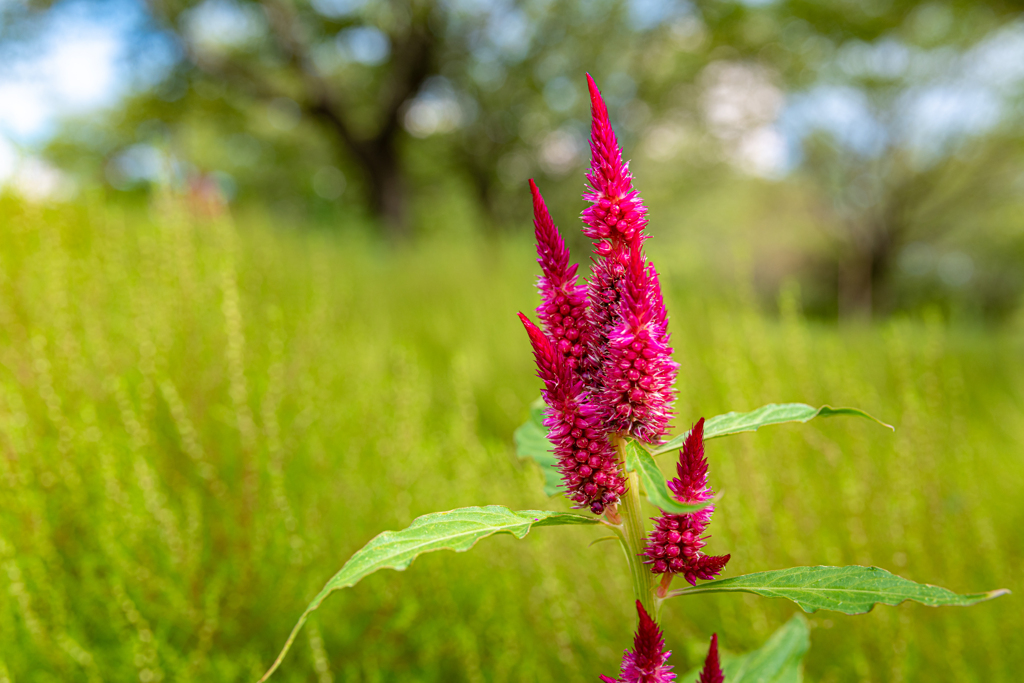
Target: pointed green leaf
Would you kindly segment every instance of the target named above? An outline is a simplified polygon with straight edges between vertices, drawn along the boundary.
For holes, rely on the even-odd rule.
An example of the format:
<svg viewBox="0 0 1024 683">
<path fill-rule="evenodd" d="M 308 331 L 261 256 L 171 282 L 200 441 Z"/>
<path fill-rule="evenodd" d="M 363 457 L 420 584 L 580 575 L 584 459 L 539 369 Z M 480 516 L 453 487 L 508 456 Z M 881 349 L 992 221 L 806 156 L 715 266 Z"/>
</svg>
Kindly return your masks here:
<svg viewBox="0 0 1024 683">
<path fill-rule="evenodd" d="M 385 531 L 377 536 L 348 560 L 338 573 L 330 579 L 308 606 L 293 629 L 280 654 L 266 674 L 259 680 L 264 681 L 277 669 L 310 613 L 317 609 L 326 597 L 333 591 L 353 586 L 368 575 L 382 569 L 404 570 L 421 554 L 440 550 L 467 551 L 478 541 L 494 534 L 508 533 L 522 539 L 533 527 L 565 525 L 592 525 L 602 523 L 598 518 L 571 513 L 533 510 L 513 511 L 501 506 L 492 505 L 484 507 L 471 507 L 424 515 L 415 519 L 408 528 L 398 531 Z"/>
<path fill-rule="evenodd" d="M 554 454 L 552 445 L 547 437 L 547 430 L 543 423 L 545 403 L 542 398 L 538 398 L 530 405 L 530 416 L 526 423 L 517 428 L 513 434 L 519 458 L 531 458 L 539 465 L 545 481 L 544 491 L 549 496 L 554 496 L 560 493 L 563 487 L 560 473 L 557 468 L 557 459 Z"/>
<path fill-rule="evenodd" d="M 837 567 L 825 566 L 808 566 L 769 571 L 713 581 L 671 592 L 670 597 L 719 592 L 743 592 L 769 597 L 784 598 L 794 601 L 806 612 L 813 613 L 821 608 L 853 615 L 867 613 L 877 604 L 896 605 L 908 600 L 931 606 L 968 606 L 1009 593 L 1004 589 L 980 593 L 960 595 L 941 587 L 916 583 L 876 567 L 854 566 Z"/>
<path fill-rule="evenodd" d="M 723 648 L 720 654 L 724 679 L 730 683 L 799 683 L 802 679 L 802 661 L 810 647 L 809 630 L 806 619 L 798 613 L 772 635 L 759 649 L 740 655 L 731 655 Z M 700 676 L 701 666 L 680 677 L 680 681 L 694 681 Z"/>
<path fill-rule="evenodd" d="M 675 501 L 671 496 L 661 471 L 651 454 L 639 443 L 632 439 L 627 439 L 625 449 L 625 464 L 627 471 L 633 471 L 637 472 L 647 494 L 648 500 L 655 506 L 667 512 L 678 514 L 686 514 L 700 510 L 712 505 L 714 501 L 695 504 L 682 504 Z"/>
<path fill-rule="evenodd" d="M 890 429 L 895 428 L 856 408 L 835 408 L 826 405 L 819 408 L 800 403 L 769 404 L 750 412 L 744 413 L 732 412 L 707 419 L 704 426 L 704 440 L 745 432 L 755 431 L 761 427 L 789 422 L 798 422 L 805 423 L 817 417 L 827 417 L 841 415 L 846 415 L 866 418 Z M 657 455 L 681 448 L 690 432 L 686 432 L 655 448 L 652 454 Z"/>
</svg>

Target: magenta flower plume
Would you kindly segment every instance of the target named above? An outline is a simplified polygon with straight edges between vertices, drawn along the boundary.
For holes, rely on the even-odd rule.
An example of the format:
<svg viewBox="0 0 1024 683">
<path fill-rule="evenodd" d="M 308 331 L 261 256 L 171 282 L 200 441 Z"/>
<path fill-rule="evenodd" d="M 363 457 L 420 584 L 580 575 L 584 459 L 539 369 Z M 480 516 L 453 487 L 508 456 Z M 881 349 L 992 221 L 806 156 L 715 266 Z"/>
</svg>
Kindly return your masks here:
<svg viewBox="0 0 1024 683">
<path fill-rule="evenodd" d="M 712 634 L 708 655 L 697 683 L 724 683 L 724 676 L 720 664 L 718 650 L 717 634 Z"/>
<path fill-rule="evenodd" d="M 609 120 L 607 108 L 592 78 L 588 75 L 592 109 L 591 168 L 587 175 L 590 188 L 583 196 L 593 204 L 583 212 L 584 233 L 598 241 L 595 250 L 597 257 L 589 285 L 591 350 L 589 357 L 597 369 L 589 384 L 604 410 L 610 431 L 629 434 L 649 443 L 659 442 L 667 430 L 677 365 L 671 360 L 666 314 L 656 271 L 642 254 L 643 229 L 647 226 L 646 210 L 636 190 Z"/>
<path fill-rule="evenodd" d="M 610 124 L 607 107 L 589 73 L 587 77 L 591 97 L 592 125 L 590 146 L 592 154 L 591 167 L 587 174 L 589 189 L 582 197 L 593 204 L 582 213 L 585 235 L 597 241 L 595 248 L 596 259 L 589 285 L 591 327 L 593 331 L 591 355 L 599 365 L 603 363 L 609 334 L 619 319 L 619 306 L 622 295 L 623 280 L 626 276 L 629 245 L 643 241 L 642 229 L 646 226 L 646 210 L 632 184 L 632 177 L 622 159 L 622 153 Z"/>
<path fill-rule="evenodd" d="M 607 506 L 617 503 L 620 497 L 625 491 L 625 480 L 618 468 L 615 452 L 594 406 L 589 402 L 583 383 L 548 337 L 521 312 L 520 317 L 530 338 L 538 369 L 538 374 L 544 383 L 543 397 L 547 406 L 544 424 L 548 431 L 548 438 L 552 442 L 568 497 L 577 503 L 577 507 L 587 507 L 595 514 L 602 514 Z"/>
<path fill-rule="evenodd" d="M 612 431 L 629 434 L 646 443 L 658 443 L 667 431 L 674 394 L 672 387 L 679 365 L 673 360 L 667 327 L 667 316 L 656 272 L 652 264 L 646 262 L 637 244 L 630 249 L 620 309 L 620 318 L 609 334 L 607 352 L 601 375 L 601 399 L 608 412 L 608 420 Z"/>
<path fill-rule="evenodd" d="M 535 232 L 537 243 L 538 262 L 543 270 L 537 285 L 542 297 L 542 304 L 536 309 L 549 338 L 566 360 L 572 369 L 582 374 L 588 374 L 587 357 L 591 340 L 590 325 L 587 316 L 587 287 L 578 283 L 577 264 L 569 265 L 570 254 L 561 235 L 552 220 L 537 186 L 531 178 L 529 183 L 533 199 Z"/>
<path fill-rule="evenodd" d="M 672 514 L 663 512 L 661 516 L 655 519 L 655 528 L 650 535 L 644 553 L 653 573 L 673 575 L 680 574 L 692 585 L 698 580 L 709 580 L 721 573 L 731 556 L 710 556 L 702 553 L 708 537 L 704 535 L 713 513 L 713 505 L 696 512 L 688 514 Z M 667 484 L 677 500 L 685 504 L 705 502 L 711 499 L 713 492 L 707 482 L 707 462 L 704 455 L 703 436 L 704 421 L 702 417 L 691 431 L 684 444 L 677 467 L 678 477 Z"/>
<path fill-rule="evenodd" d="M 676 679 L 676 675 L 670 672 L 673 666 L 666 664 L 671 652 L 666 650 L 663 635 L 657 624 L 651 619 L 639 600 L 636 601 L 639 618 L 638 628 L 634 638 L 634 649 L 625 651 L 620 671 L 620 680 L 601 675 L 601 680 L 606 683 L 668 683 Z"/>
<path fill-rule="evenodd" d="M 594 204 L 583 212 L 584 232 L 589 238 L 631 242 L 643 239 L 642 232 L 647 225 L 646 210 L 633 186 L 628 164 L 623 161 L 620 147 L 610 123 L 607 107 L 592 77 L 588 73 L 587 78 L 591 98 L 592 120 L 592 132 L 590 144 L 592 153 L 592 165 L 587 177 L 590 188 L 583 198 Z M 604 249 L 610 250 L 613 245 L 605 243 Z"/>
</svg>

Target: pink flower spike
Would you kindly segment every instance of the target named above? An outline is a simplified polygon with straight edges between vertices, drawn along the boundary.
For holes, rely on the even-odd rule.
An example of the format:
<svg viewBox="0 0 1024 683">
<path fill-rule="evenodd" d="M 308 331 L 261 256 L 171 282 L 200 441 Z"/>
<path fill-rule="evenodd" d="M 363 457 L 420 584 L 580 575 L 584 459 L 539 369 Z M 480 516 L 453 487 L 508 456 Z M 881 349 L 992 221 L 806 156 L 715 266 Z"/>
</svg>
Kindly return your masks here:
<svg viewBox="0 0 1024 683">
<path fill-rule="evenodd" d="M 671 514 L 663 512 L 661 516 L 655 519 L 655 528 L 649 536 L 644 554 L 653 574 L 681 575 L 693 586 L 697 580 L 710 580 L 721 574 L 731 555 L 711 556 L 701 553 L 709 537 L 705 535 L 713 512 L 713 505 L 696 512 L 687 514 Z M 709 501 L 713 496 L 713 492 L 707 482 L 707 462 L 704 454 L 703 435 L 704 420 L 702 417 L 691 430 L 684 444 L 677 466 L 678 478 L 669 482 L 668 487 L 680 502 L 688 504 Z M 671 579 L 666 579 L 662 586 L 666 588 Z"/>
<path fill-rule="evenodd" d="M 666 650 L 663 635 L 657 624 L 650 617 L 638 599 L 637 606 L 639 621 L 632 651 L 625 650 L 620 671 L 620 680 L 604 676 L 599 677 L 605 683 L 669 683 L 677 677 L 671 672 L 672 666 L 667 664 L 671 652 Z"/>
<path fill-rule="evenodd" d="M 596 241 L 593 274 L 589 282 L 589 346 L 588 361 L 595 369 L 587 375 L 587 384 L 602 408 L 610 431 L 629 434 L 649 443 L 658 442 L 667 429 L 676 367 L 672 359 L 666 330 L 667 320 L 655 269 L 644 258 L 641 248 L 647 223 L 646 209 L 633 185 L 632 178 L 610 123 L 607 107 L 594 81 L 588 74 L 592 113 L 591 146 L 591 167 L 587 174 L 588 189 L 583 198 L 593 203 L 583 212 L 584 234 Z M 653 361 L 648 356 L 638 360 L 641 366 L 649 365 L 653 372 L 638 368 L 635 363 L 638 352 L 626 347 L 635 344 L 658 357 Z M 651 335 L 652 344 L 637 335 Z"/>
<path fill-rule="evenodd" d="M 701 417 L 690 431 L 680 452 L 680 457 L 677 467 L 678 478 L 671 481 L 668 485 L 679 501 L 683 503 L 692 503 L 703 502 L 711 498 L 712 493 L 707 484 L 707 462 L 704 454 L 703 431 L 705 420 Z"/>
<path fill-rule="evenodd" d="M 561 235 L 552 220 L 537 186 L 531 178 L 529 183 L 533 199 L 535 232 L 537 243 L 538 262 L 543 273 L 538 282 L 538 287 L 543 300 L 537 311 L 548 336 L 573 370 L 585 375 L 590 373 L 587 356 L 591 339 L 590 326 L 587 314 L 587 287 L 578 283 L 577 265 L 569 265 L 570 254 Z"/>
<path fill-rule="evenodd" d="M 713 498 L 713 492 L 707 482 L 707 473 L 708 467 L 704 452 L 703 434 L 704 418 L 701 418 L 692 428 L 684 443 L 677 466 L 678 477 L 668 482 L 668 487 L 678 501 L 684 504 L 705 502 Z M 705 526 L 709 523 L 714 507 L 710 506 L 695 514 Z"/>
<path fill-rule="evenodd" d="M 673 360 L 667 327 L 667 316 L 656 272 L 653 265 L 646 262 L 637 243 L 630 248 L 622 290 L 618 321 L 608 334 L 607 351 L 602 363 L 598 384 L 601 388 L 601 403 L 607 411 L 607 418 L 611 431 L 629 434 L 646 443 L 659 443 L 668 429 L 674 395 L 673 386 L 679 365 Z"/>
<path fill-rule="evenodd" d="M 616 454 L 598 418 L 596 409 L 590 404 L 582 382 L 544 333 L 520 312 L 520 317 L 530 338 L 538 368 L 538 374 L 544 382 L 543 398 L 547 406 L 543 425 L 548 429 L 548 438 L 553 445 L 568 497 L 576 503 L 576 507 L 587 507 L 595 514 L 602 514 L 608 506 L 616 504 L 625 492 L 625 479 L 619 469 Z"/>
<path fill-rule="evenodd" d="M 592 165 L 586 176 L 591 189 L 583 197 L 594 204 L 583 212 L 584 233 L 592 239 L 608 239 L 614 242 L 643 240 L 642 232 L 647 223 L 646 212 L 637 192 L 632 186 L 632 177 L 628 169 L 628 163 L 623 162 L 621 150 L 610 123 L 607 107 L 592 77 L 587 73 L 592 113 L 592 133 L 591 137 Z"/>
<path fill-rule="evenodd" d="M 712 634 L 708 655 L 697 683 L 724 683 L 724 675 L 721 669 L 718 650 L 717 634 Z"/>
</svg>

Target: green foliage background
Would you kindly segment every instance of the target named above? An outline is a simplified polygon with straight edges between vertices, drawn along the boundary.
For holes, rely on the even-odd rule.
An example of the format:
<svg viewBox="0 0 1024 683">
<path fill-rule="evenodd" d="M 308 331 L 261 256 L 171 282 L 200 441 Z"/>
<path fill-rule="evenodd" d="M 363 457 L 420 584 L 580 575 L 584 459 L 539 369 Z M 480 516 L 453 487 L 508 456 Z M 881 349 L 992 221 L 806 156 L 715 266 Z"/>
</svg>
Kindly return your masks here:
<svg viewBox="0 0 1024 683">
<path fill-rule="evenodd" d="M 539 390 L 526 341 L 514 313 L 535 306 L 533 248 L 525 239 L 440 241 L 394 252 L 353 236 L 268 227 L 258 214 L 220 222 L 197 222 L 168 200 L 148 214 L 115 211 L 97 203 L 76 211 L 4 204 L 0 237 L 0 681 L 243 681 L 259 677 L 309 600 L 351 554 L 382 530 L 400 528 L 425 512 L 472 505 L 565 509 L 565 500 L 544 498 L 537 469 L 515 459 L 511 436 Z M 762 313 L 749 287 L 729 296 L 714 292 L 669 244 L 648 247 L 663 276 L 680 371 L 677 430 L 704 416 L 785 400 L 860 406 L 897 427 L 896 435 L 859 420 L 834 420 L 766 429 L 709 443 L 712 483 L 726 494 L 717 509 L 709 551 L 734 554 L 726 575 L 806 564 L 873 564 L 961 592 L 1022 587 L 1024 335 L 1018 325 L 991 331 L 947 326 L 935 315 L 835 328 L 803 319 L 793 289 L 782 295 L 776 316 Z M 593 529 L 539 529 L 523 540 L 490 538 L 471 553 L 426 555 L 405 573 L 382 572 L 328 601 L 311 621 L 277 677 L 282 681 L 591 681 L 614 670 L 634 626 L 629 581 L 619 550 Z M 814 681 L 899 680 L 1017 681 L 1024 666 L 1024 613 L 1016 595 L 967 609 L 879 608 L 865 617 L 813 614 L 807 678 Z M 713 630 L 732 652 L 755 648 L 796 611 L 791 603 L 712 594 L 673 601 L 662 613 L 678 672 L 692 667 Z"/>
</svg>

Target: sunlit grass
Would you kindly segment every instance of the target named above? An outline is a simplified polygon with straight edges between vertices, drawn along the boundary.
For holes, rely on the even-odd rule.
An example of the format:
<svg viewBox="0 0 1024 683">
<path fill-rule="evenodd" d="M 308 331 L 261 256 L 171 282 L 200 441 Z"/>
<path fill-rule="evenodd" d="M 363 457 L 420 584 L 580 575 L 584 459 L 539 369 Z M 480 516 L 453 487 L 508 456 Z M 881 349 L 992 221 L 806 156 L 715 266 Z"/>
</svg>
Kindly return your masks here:
<svg viewBox="0 0 1024 683">
<path fill-rule="evenodd" d="M 148 220 L 95 207 L 83 214 L 9 208 L 0 225 L 0 681 L 115 680 L 254 680 L 270 663 L 305 604 L 350 554 L 381 530 L 399 528 L 425 512 L 477 504 L 566 508 L 565 501 L 542 496 L 539 473 L 515 460 L 510 436 L 540 389 L 515 312 L 533 308 L 535 267 L 529 243 L 436 245 L 395 253 L 329 234 L 288 232 L 251 224 L 197 223 L 169 209 Z M 782 297 L 779 316 L 764 317 L 742 298 L 709 297 L 698 280 L 662 262 L 656 240 L 648 248 L 665 275 L 673 338 L 681 368 L 678 428 L 697 418 L 783 400 L 858 406 L 897 426 L 895 435 L 871 423 L 841 418 L 774 428 L 709 443 L 712 482 L 725 493 L 712 526 L 711 552 L 734 554 L 727 575 L 800 564 L 877 564 L 909 578 L 965 592 L 1021 585 L 1024 485 L 1021 344 L 1009 334 L 951 330 L 930 318 L 839 329 L 802 320 L 792 292 Z M 591 681 L 614 670 L 633 626 L 628 576 L 615 544 L 587 545 L 602 534 L 592 529 L 540 529 L 521 542 L 504 536 L 482 542 L 472 553 L 425 555 L 404 573 L 384 572 L 326 601 L 277 675 L 281 681 Z M 814 614 L 808 680 L 1017 680 L 1024 667 L 1024 613 L 1014 596 L 968 609 L 879 608 L 867 617 Z M 663 610 L 668 640 L 685 672 L 688 641 L 718 631 L 725 647 L 738 652 L 758 645 L 797 608 L 784 602 L 716 594 L 681 600 Z"/>
</svg>

